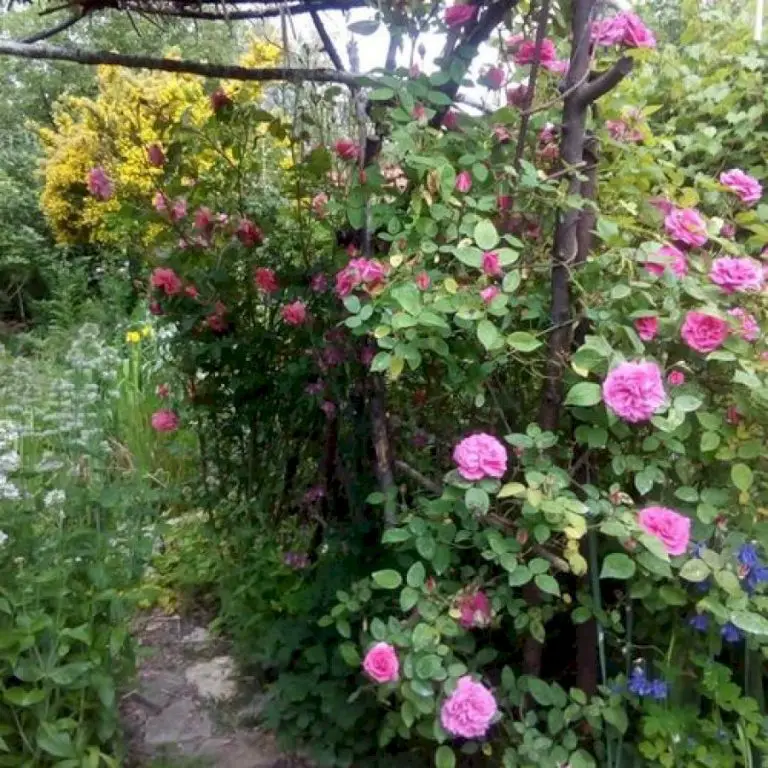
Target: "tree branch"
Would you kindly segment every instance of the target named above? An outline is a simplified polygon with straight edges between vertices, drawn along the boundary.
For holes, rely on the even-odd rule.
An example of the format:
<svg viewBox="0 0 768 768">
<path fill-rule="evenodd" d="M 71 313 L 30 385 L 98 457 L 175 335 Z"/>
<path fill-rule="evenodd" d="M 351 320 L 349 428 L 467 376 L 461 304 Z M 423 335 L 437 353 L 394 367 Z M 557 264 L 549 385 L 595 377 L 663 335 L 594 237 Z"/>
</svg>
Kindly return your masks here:
<svg viewBox="0 0 768 768">
<path fill-rule="evenodd" d="M 4 55 L 39 60 L 58 60 L 90 65 L 106 65 L 192 74 L 206 77 L 248 81 L 270 82 L 283 81 L 295 83 L 307 81 L 343 84 L 352 87 L 359 86 L 358 76 L 325 68 L 310 69 L 285 67 L 265 68 L 251 68 L 234 65 L 220 64 L 137 55 L 52 46 L 45 44 L 28 44 L 4 40 L 0 44 L 0 56 Z"/>
<path fill-rule="evenodd" d="M 314 25 L 324 47 L 334 66 L 339 72 L 343 72 L 345 68 L 337 50 L 316 10 L 310 9 L 310 14 Z"/>
<path fill-rule="evenodd" d="M 62 32 L 71 27 L 83 18 L 84 13 L 75 13 L 58 24 L 50 28 L 38 32 L 22 40 L 23 44 L 32 44 L 52 37 Z"/>
<path fill-rule="evenodd" d="M 630 73 L 633 67 L 633 60 L 626 56 L 622 56 L 611 68 L 600 74 L 593 80 L 584 86 L 580 91 L 579 95 L 580 103 L 584 105 L 589 105 L 614 88 Z"/>
<path fill-rule="evenodd" d="M 421 485 L 422 487 L 438 496 L 442 495 L 442 488 L 440 484 L 432 480 L 404 461 L 395 459 L 394 466 L 402 472 Z"/>
</svg>

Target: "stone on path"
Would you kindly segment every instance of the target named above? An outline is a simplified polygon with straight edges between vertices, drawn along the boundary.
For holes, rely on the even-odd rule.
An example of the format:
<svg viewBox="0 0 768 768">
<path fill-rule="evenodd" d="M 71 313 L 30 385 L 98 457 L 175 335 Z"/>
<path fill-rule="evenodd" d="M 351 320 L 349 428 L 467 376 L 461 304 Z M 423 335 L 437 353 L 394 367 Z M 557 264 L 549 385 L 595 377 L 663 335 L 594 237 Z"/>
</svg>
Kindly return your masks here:
<svg viewBox="0 0 768 768">
<path fill-rule="evenodd" d="M 232 699 L 236 693 L 236 683 L 233 676 L 234 672 L 234 664 L 232 658 L 228 656 L 220 656 L 210 660 L 197 663 L 185 669 L 185 675 L 187 682 L 196 688 L 198 696 L 204 699 L 212 699 L 218 701 L 226 701 Z"/>
<path fill-rule="evenodd" d="M 159 715 L 148 718 L 145 725 L 144 740 L 147 745 L 154 747 L 166 745 L 174 747 L 185 753 L 196 750 L 202 743 L 212 735 L 212 723 L 209 715 L 205 711 L 200 709 L 195 699 L 181 698 L 168 705 Z"/>
</svg>

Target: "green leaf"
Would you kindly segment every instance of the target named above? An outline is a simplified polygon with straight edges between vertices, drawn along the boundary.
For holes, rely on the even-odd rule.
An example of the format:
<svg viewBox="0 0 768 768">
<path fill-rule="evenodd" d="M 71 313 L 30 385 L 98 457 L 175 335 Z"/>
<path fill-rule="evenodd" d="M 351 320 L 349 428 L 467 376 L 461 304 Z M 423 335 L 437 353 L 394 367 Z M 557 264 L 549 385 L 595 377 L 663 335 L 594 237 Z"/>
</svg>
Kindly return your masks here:
<svg viewBox="0 0 768 768">
<path fill-rule="evenodd" d="M 587 407 L 595 405 L 601 401 L 601 392 L 599 384 L 592 382 L 579 382 L 569 389 L 566 398 L 565 405 L 570 405 L 582 407 Z"/>
<path fill-rule="evenodd" d="M 381 588 L 391 590 L 396 589 L 402 585 L 402 577 L 400 573 L 391 569 L 384 570 L 373 572 L 372 577 L 375 584 Z"/>
<path fill-rule="evenodd" d="M 412 282 L 396 287 L 392 292 L 392 296 L 400 305 L 405 311 L 414 316 L 418 315 L 421 308 L 421 296 L 417 287 Z"/>
<path fill-rule="evenodd" d="M 550 706 L 552 703 L 552 695 L 550 687 L 546 682 L 536 677 L 530 677 L 527 682 L 529 691 L 532 697 L 542 706 Z"/>
<path fill-rule="evenodd" d="M 740 596 L 742 592 L 741 586 L 736 574 L 728 570 L 715 571 L 715 580 L 720 587 L 731 596 L 736 597 Z"/>
<path fill-rule="evenodd" d="M 532 578 L 532 574 L 529 568 L 525 565 L 521 565 L 508 575 L 508 582 L 510 586 L 521 586 L 529 582 Z"/>
<path fill-rule="evenodd" d="M 484 514 L 488 511 L 490 504 L 490 499 L 487 492 L 478 487 L 470 487 L 465 494 L 465 504 L 470 511 L 479 514 Z"/>
<path fill-rule="evenodd" d="M 525 496 L 527 489 L 524 484 L 517 482 L 511 482 L 502 486 L 497 495 L 498 498 L 505 498 L 512 497 L 521 498 Z"/>
<path fill-rule="evenodd" d="M 730 619 L 733 624 L 748 634 L 759 635 L 768 635 L 768 620 L 759 614 L 747 611 L 736 611 L 731 614 Z"/>
<path fill-rule="evenodd" d="M 401 528 L 395 528 L 386 530 L 382 537 L 382 543 L 387 544 L 398 543 L 406 541 L 411 538 L 411 534 L 408 530 Z"/>
<path fill-rule="evenodd" d="M 748 491 L 753 482 L 753 473 L 748 465 L 741 463 L 737 463 L 731 467 L 731 479 L 735 487 L 742 492 Z"/>
<path fill-rule="evenodd" d="M 378 352 L 375 356 L 370 366 L 370 371 L 375 373 L 378 372 L 382 372 L 388 370 L 391 362 L 393 358 L 391 354 L 386 352 Z"/>
<path fill-rule="evenodd" d="M 339 652 L 346 664 L 351 667 L 356 668 L 360 666 L 361 660 L 359 653 L 355 645 L 350 642 L 344 642 L 339 647 Z"/>
<path fill-rule="evenodd" d="M 406 575 L 406 581 L 409 586 L 416 589 L 421 588 L 424 584 L 426 577 L 426 570 L 424 564 L 418 560 L 410 566 Z"/>
<path fill-rule="evenodd" d="M 704 581 L 710 574 L 710 570 L 706 563 L 700 559 L 696 558 L 688 561 L 684 564 L 680 570 L 680 577 L 690 582 L 698 583 Z"/>
<path fill-rule="evenodd" d="M 528 332 L 518 331 L 507 336 L 507 343 L 513 348 L 522 352 L 528 352 L 533 351 L 542 345 L 542 342 Z"/>
<path fill-rule="evenodd" d="M 37 743 L 39 748 L 51 755 L 62 758 L 71 758 L 77 756 L 70 735 L 66 732 L 56 730 L 52 724 L 43 722 L 37 732 Z"/>
<path fill-rule="evenodd" d="M 554 577 L 549 574 L 539 574 L 535 576 L 534 581 L 537 587 L 543 592 L 556 596 L 560 596 L 560 588 L 558 583 Z"/>
<path fill-rule="evenodd" d="M 394 97 L 395 93 L 393 89 L 386 87 L 382 87 L 372 90 L 368 95 L 368 99 L 372 101 L 386 101 L 391 99 Z"/>
<path fill-rule="evenodd" d="M 408 612 L 415 606 L 421 596 L 418 591 L 410 586 L 405 586 L 400 594 L 400 607 L 403 612 Z"/>
<path fill-rule="evenodd" d="M 605 578 L 620 579 L 629 579 L 635 574 L 636 568 L 635 562 L 627 555 L 623 553 L 611 553 L 604 558 L 600 575 L 601 579 Z"/>
<path fill-rule="evenodd" d="M 14 687 L 3 691 L 3 699 L 11 705 L 23 707 L 32 706 L 41 702 L 46 698 L 45 692 L 40 689 L 28 689 L 21 687 Z"/>
<path fill-rule="evenodd" d="M 674 398 L 673 403 L 673 408 L 682 412 L 692 412 L 697 410 L 702 404 L 702 399 L 691 395 L 679 395 Z"/>
<path fill-rule="evenodd" d="M 477 335 L 480 341 L 486 350 L 490 350 L 501 346 L 502 342 L 499 332 L 494 324 L 487 319 L 483 319 L 478 323 L 477 330 Z"/>
<path fill-rule="evenodd" d="M 499 242 L 499 236 L 493 223 L 487 219 L 483 219 L 475 226 L 474 237 L 475 241 L 478 247 L 484 251 L 488 251 L 494 248 Z"/>
<path fill-rule="evenodd" d="M 603 717 L 606 722 L 614 726 L 620 733 L 624 734 L 628 727 L 628 718 L 624 709 L 619 706 L 612 706 L 603 710 Z"/>
<path fill-rule="evenodd" d="M 435 751 L 435 768 L 455 768 L 456 764 L 456 759 L 453 750 L 448 745 L 442 745 Z"/>
</svg>

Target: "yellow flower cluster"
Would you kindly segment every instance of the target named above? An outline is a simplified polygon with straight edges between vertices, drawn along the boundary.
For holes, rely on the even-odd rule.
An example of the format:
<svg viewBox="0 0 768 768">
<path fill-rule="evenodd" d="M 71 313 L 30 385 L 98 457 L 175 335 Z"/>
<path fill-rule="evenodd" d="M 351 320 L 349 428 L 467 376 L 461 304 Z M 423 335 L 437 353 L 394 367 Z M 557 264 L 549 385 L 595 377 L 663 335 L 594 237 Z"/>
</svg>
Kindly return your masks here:
<svg viewBox="0 0 768 768">
<path fill-rule="evenodd" d="M 130 344 L 137 344 L 144 338 L 149 338 L 153 336 L 153 331 L 151 327 L 145 324 L 140 331 L 132 330 L 127 332 L 125 338 L 126 342 Z"/>
</svg>

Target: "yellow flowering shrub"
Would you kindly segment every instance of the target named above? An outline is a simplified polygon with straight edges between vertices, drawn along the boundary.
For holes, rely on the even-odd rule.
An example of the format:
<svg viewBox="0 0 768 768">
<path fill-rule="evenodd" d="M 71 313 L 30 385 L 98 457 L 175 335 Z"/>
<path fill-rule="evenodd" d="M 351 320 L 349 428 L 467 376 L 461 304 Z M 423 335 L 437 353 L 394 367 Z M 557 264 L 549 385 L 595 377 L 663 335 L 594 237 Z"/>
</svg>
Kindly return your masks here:
<svg viewBox="0 0 768 768">
<path fill-rule="evenodd" d="M 202 126 L 211 116 L 211 108 L 204 80 L 193 75 L 140 71 L 114 67 L 101 67 L 98 72 L 98 94 L 96 98 L 68 97 L 57 105 L 53 128 L 39 128 L 45 152 L 43 164 L 44 185 L 40 203 L 58 240 L 63 243 L 88 242 L 107 244 L 121 242 L 127 235 L 122 229 L 109 226 L 109 217 L 127 201 L 148 199 L 154 195 L 163 170 L 150 165 L 146 148 L 155 143 L 167 151 L 167 141 L 173 125 L 181 121 L 191 129 Z M 275 45 L 254 38 L 241 62 L 247 66 L 273 66 L 279 62 L 281 53 Z M 107 201 L 94 198 L 88 192 L 86 183 L 89 170 L 102 165 L 114 185 L 115 195 Z M 227 83 L 223 85 L 232 98 L 256 101 L 262 97 L 263 87 L 257 83 Z M 213 162 L 215 151 L 212 147 L 184 160 L 192 179 L 203 173 Z M 151 242 L 156 234 L 150 225 L 143 234 L 145 242 Z"/>
</svg>

